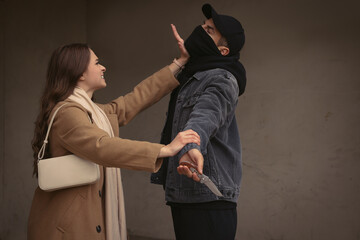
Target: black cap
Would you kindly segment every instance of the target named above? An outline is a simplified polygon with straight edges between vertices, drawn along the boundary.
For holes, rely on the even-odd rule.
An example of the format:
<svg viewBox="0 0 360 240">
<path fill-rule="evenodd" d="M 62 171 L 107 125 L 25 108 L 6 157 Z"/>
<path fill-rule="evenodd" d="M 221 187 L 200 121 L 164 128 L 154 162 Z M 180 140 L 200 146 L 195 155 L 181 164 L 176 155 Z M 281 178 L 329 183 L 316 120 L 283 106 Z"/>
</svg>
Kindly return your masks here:
<svg viewBox="0 0 360 240">
<path fill-rule="evenodd" d="M 203 13 L 207 19 L 212 18 L 216 27 L 222 35 L 227 41 L 229 45 L 230 55 L 238 53 L 242 48 L 245 42 L 245 37 L 244 30 L 242 26 L 239 21 L 234 18 L 230 16 L 223 15 L 219 15 L 210 4 L 203 4 L 202 9 Z"/>
</svg>

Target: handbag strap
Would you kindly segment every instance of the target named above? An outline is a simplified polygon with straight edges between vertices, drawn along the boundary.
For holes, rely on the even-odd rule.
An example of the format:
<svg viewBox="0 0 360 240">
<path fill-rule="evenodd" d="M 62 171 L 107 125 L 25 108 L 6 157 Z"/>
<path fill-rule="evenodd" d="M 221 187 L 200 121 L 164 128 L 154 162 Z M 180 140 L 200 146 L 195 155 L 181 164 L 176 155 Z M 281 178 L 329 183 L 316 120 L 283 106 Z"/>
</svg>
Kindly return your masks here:
<svg viewBox="0 0 360 240">
<path fill-rule="evenodd" d="M 41 148 L 38 154 L 38 162 L 42 159 L 43 159 L 45 152 L 46 146 L 48 142 L 48 138 L 50 131 L 52 125 L 55 117 L 57 113 L 61 108 L 67 104 L 69 103 L 64 103 L 66 104 L 61 105 L 54 113 L 49 124 L 45 139 Z"/>
</svg>

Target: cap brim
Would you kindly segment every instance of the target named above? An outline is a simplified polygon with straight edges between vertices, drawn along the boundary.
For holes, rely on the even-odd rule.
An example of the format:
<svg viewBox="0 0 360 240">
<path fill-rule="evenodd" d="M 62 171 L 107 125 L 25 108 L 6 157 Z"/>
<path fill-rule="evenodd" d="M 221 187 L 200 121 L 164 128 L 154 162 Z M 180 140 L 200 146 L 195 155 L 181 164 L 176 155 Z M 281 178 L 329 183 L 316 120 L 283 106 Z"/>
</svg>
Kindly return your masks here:
<svg viewBox="0 0 360 240">
<path fill-rule="evenodd" d="M 223 36 L 224 34 L 223 28 L 224 30 L 224 28 L 221 20 L 219 16 L 212 6 L 209 4 L 204 4 L 202 7 L 202 11 L 206 18 L 208 19 L 212 18 L 214 23 L 216 27 Z"/>
<path fill-rule="evenodd" d="M 219 15 L 210 4 L 204 4 L 202 7 L 202 11 L 206 18 L 208 19 L 212 18 L 213 21 L 215 26 L 224 38 L 225 37 L 228 42 L 230 49 L 230 53 L 233 52 L 231 51 L 236 52 L 240 51 L 243 45 L 245 40 L 244 31 L 242 27 L 240 22 L 234 18 L 230 16 L 224 15 Z"/>
<path fill-rule="evenodd" d="M 204 4 L 202 7 L 202 11 L 206 18 L 208 19 L 213 18 L 213 17 L 218 15 L 211 5 L 209 4 Z"/>
</svg>

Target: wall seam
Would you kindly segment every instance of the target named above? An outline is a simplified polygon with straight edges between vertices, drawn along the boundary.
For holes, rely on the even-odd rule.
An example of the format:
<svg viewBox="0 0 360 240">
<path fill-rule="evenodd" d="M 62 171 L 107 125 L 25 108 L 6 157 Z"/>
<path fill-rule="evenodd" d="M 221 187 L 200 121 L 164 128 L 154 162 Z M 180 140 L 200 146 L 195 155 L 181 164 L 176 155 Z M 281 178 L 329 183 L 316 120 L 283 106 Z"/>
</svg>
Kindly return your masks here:
<svg viewBox="0 0 360 240">
<path fill-rule="evenodd" d="M 89 4 L 89 0 L 86 0 L 86 4 L 85 19 L 85 35 L 86 43 L 89 44 L 88 33 L 89 29 L 88 31 L 88 18 Z"/>
<path fill-rule="evenodd" d="M 4 200 L 4 192 L 5 186 L 4 188 L 5 178 L 4 172 L 5 166 L 5 104 L 6 100 L 5 95 L 5 64 L 6 54 L 1 54 L 1 67 L 0 71 L 1 75 L 0 77 L 1 81 L 1 135 L 1 144 L 2 148 L 1 153 L 1 166 L 0 170 L 1 180 L 1 195 L 0 199 L 1 205 Z M 1 40 L 0 41 L 1 45 L 0 47 L 1 51 L 0 52 L 5 53 L 5 28 L 6 30 L 5 23 L 5 1 L 3 0 L 1 1 L 0 2 L 0 17 L 0 25 L 2 30 L 0 32 L 0 36 Z"/>
</svg>

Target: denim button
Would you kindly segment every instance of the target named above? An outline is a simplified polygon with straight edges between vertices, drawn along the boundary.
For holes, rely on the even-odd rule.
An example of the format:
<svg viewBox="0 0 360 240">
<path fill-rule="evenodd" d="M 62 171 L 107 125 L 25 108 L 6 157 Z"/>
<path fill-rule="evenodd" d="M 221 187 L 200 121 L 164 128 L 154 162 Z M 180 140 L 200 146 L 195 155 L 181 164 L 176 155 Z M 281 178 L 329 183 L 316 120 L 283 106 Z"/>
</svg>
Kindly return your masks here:
<svg viewBox="0 0 360 240">
<path fill-rule="evenodd" d="M 96 225 L 96 230 L 99 234 L 101 231 L 101 226 L 99 225 L 97 227 Z"/>
</svg>

